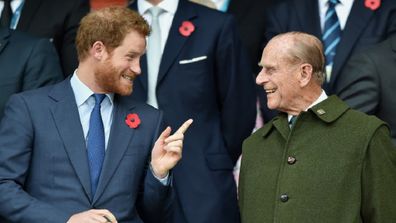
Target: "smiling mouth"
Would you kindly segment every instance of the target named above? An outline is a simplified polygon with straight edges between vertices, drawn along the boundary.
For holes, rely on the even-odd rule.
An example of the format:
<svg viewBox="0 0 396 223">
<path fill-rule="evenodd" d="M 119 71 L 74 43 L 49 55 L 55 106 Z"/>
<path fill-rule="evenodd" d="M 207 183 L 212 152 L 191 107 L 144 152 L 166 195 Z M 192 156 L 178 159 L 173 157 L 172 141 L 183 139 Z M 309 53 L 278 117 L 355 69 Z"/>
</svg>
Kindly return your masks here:
<svg viewBox="0 0 396 223">
<path fill-rule="evenodd" d="M 129 76 L 125 74 L 120 75 L 125 79 L 126 79 L 132 82 L 134 79 L 134 77 L 133 76 Z"/>
<path fill-rule="evenodd" d="M 271 89 L 265 89 L 266 94 L 271 94 L 275 92 L 276 92 L 277 89 L 275 88 Z"/>
</svg>

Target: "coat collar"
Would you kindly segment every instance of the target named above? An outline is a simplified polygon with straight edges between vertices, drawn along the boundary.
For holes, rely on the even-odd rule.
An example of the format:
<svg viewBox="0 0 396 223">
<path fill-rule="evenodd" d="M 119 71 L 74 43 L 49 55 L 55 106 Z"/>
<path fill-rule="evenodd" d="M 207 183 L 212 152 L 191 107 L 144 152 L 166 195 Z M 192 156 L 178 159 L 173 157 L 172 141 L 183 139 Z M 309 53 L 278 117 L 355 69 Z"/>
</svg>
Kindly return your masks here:
<svg viewBox="0 0 396 223">
<path fill-rule="evenodd" d="M 334 95 L 329 97 L 325 100 L 309 109 L 307 112 L 311 113 L 316 116 L 320 121 L 327 123 L 331 123 L 335 121 L 345 113 L 349 109 L 350 109 L 348 105 L 336 96 Z M 268 123 L 264 125 L 264 127 L 260 130 L 263 137 L 267 137 L 273 128 L 276 128 L 281 134 L 286 139 L 290 131 L 288 127 L 287 114 L 285 113 L 281 113 Z"/>
</svg>

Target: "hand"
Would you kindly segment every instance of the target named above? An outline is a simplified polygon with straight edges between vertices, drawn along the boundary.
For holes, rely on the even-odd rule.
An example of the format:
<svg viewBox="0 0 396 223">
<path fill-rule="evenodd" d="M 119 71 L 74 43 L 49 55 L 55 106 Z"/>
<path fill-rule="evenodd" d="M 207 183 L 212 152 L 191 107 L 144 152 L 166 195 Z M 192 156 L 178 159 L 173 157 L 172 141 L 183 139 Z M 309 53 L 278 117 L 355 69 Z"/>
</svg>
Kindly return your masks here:
<svg viewBox="0 0 396 223">
<path fill-rule="evenodd" d="M 75 214 L 72 216 L 70 218 L 67 222 L 68 223 L 117 223 L 117 221 L 114 215 L 109 211 L 105 209 L 92 209 L 87 211 Z"/>
<path fill-rule="evenodd" d="M 171 131 L 171 127 L 167 127 L 161 134 L 157 140 L 152 151 L 151 158 L 151 166 L 156 177 L 160 178 L 164 178 L 168 174 L 169 170 L 173 168 L 182 157 L 182 153 L 184 134 L 189 127 L 193 121 L 192 119 L 188 119 L 173 135 L 170 135 Z"/>
</svg>

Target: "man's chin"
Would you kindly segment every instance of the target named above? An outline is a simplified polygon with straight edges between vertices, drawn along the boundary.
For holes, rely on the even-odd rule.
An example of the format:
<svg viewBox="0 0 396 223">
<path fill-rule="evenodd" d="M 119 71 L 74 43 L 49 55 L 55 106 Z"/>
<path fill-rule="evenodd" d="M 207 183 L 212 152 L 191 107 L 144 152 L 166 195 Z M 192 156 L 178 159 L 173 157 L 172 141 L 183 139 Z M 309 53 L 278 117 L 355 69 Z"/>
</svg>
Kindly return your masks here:
<svg viewBox="0 0 396 223">
<path fill-rule="evenodd" d="M 128 96 L 132 94 L 133 90 L 132 86 L 131 88 L 129 88 L 119 89 L 116 93 L 122 96 Z"/>
</svg>

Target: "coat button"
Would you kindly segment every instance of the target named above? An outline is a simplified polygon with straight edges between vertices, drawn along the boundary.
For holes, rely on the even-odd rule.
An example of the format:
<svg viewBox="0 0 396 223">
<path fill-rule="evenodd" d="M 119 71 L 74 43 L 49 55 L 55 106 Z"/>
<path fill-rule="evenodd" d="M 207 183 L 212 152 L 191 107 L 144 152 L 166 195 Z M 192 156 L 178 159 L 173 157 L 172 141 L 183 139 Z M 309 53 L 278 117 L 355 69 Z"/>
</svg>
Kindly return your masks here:
<svg viewBox="0 0 396 223">
<path fill-rule="evenodd" d="M 280 196 L 280 200 L 283 202 L 287 202 L 289 198 L 287 194 L 283 194 Z"/>
<path fill-rule="evenodd" d="M 287 163 L 291 165 L 295 164 L 297 160 L 296 159 L 295 157 L 291 156 L 290 155 L 287 159 Z"/>
</svg>

